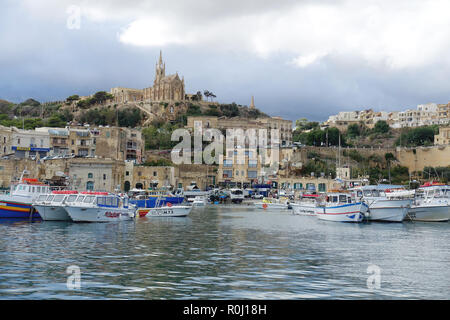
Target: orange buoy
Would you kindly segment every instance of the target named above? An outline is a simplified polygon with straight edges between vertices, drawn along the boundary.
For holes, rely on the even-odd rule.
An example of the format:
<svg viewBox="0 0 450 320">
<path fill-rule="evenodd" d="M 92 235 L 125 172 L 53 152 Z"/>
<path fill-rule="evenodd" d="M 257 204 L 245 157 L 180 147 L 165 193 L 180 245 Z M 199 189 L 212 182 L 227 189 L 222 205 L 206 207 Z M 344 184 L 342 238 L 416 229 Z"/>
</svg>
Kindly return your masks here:
<svg viewBox="0 0 450 320">
<path fill-rule="evenodd" d="M 264 210 L 265 209 L 269 206 L 265 203 L 263 205 Z"/>
</svg>

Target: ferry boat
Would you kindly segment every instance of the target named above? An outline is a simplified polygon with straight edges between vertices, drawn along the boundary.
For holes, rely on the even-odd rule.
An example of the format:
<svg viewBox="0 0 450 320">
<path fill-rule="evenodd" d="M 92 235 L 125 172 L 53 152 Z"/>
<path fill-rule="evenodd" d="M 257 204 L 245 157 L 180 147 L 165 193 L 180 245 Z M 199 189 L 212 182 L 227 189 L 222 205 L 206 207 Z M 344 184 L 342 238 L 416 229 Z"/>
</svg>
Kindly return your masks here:
<svg viewBox="0 0 450 320">
<path fill-rule="evenodd" d="M 42 219 L 46 221 L 72 221 L 68 213 L 65 208 L 66 203 L 68 205 L 76 201 L 78 197 L 78 191 L 66 190 L 56 190 L 49 194 L 44 194 L 40 195 L 33 203 L 33 207 L 38 211 Z"/>
<path fill-rule="evenodd" d="M 24 170 L 18 183 L 11 184 L 9 195 L 0 195 L 0 218 L 35 218 L 39 219 L 41 218 L 38 212 L 33 208 L 32 203 L 40 195 L 50 193 L 50 187 L 36 179 L 24 178 Z"/>
<path fill-rule="evenodd" d="M 450 220 L 450 186 L 433 182 L 431 183 L 427 183 L 421 186 L 417 191 L 416 196 L 407 216 L 407 220 L 430 222 L 444 222 Z"/>
<path fill-rule="evenodd" d="M 347 191 L 332 191 L 327 193 L 325 200 L 325 202 L 318 205 L 315 210 L 316 215 L 319 219 L 324 220 L 339 222 L 361 222 L 364 218 L 365 213 L 367 212 L 368 206 L 364 203 L 360 201 L 356 201 L 354 197 Z"/>
<path fill-rule="evenodd" d="M 303 194 L 299 202 L 294 202 L 290 204 L 292 206 L 293 212 L 294 215 L 298 215 L 315 216 L 316 214 L 317 199 L 319 198 L 319 194 Z"/>
<path fill-rule="evenodd" d="M 75 222 L 106 222 L 126 220 L 132 220 L 135 216 L 136 207 L 128 202 L 128 197 L 122 198 L 114 194 L 110 194 L 106 192 L 82 192 L 75 201 L 65 205 L 65 208 L 71 219 Z"/>
<path fill-rule="evenodd" d="M 356 198 L 367 204 L 369 208 L 369 215 L 368 219 L 374 221 L 397 222 L 402 222 L 405 218 L 411 206 L 412 200 L 403 198 L 396 198 L 392 190 L 398 189 L 399 190 L 404 188 L 401 186 L 377 185 L 361 186 L 350 190 L 356 191 Z"/>
</svg>

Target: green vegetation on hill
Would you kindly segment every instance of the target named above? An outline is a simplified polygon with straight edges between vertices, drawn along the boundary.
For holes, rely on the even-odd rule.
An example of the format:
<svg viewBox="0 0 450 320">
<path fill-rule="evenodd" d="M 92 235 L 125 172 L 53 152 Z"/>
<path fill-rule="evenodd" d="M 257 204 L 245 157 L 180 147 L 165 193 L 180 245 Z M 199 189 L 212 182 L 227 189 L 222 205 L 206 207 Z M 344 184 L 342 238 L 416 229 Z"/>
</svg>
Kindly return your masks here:
<svg viewBox="0 0 450 320">
<path fill-rule="evenodd" d="M 414 128 L 406 128 L 401 131 L 400 137 L 396 140 L 395 145 L 398 146 L 414 147 L 421 146 L 430 146 L 434 144 L 434 135 L 439 133 L 439 125 L 433 125 L 431 126 L 426 126 Z"/>
</svg>

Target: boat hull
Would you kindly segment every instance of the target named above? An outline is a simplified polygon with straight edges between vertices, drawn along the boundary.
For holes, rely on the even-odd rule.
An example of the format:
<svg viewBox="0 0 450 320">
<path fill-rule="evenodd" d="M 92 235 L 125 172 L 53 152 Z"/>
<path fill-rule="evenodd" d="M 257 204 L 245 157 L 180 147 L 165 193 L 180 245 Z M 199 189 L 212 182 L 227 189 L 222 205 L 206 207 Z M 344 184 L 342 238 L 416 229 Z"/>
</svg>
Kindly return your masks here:
<svg viewBox="0 0 450 320">
<path fill-rule="evenodd" d="M 423 205 L 419 206 L 412 206 L 408 212 L 407 219 L 408 220 L 427 222 L 444 222 L 450 220 L 450 206 L 446 205 Z"/>
<path fill-rule="evenodd" d="M 261 202 L 254 205 L 258 206 L 256 207 L 265 210 L 286 210 L 290 207 L 286 204 L 278 203 L 267 203 Z"/>
<path fill-rule="evenodd" d="M 37 211 L 33 209 L 33 213 L 31 216 L 31 212 L 33 208 L 31 204 L 29 203 L 10 201 L 0 200 L 0 218 L 19 218 L 23 219 L 32 217 L 33 218 L 40 219 L 41 217 Z"/>
<path fill-rule="evenodd" d="M 75 222 L 108 222 L 128 220 L 132 220 L 134 217 L 134 210 L 131 209 L 117 208 L 82 207 L 74 206 L 66 206 L 65 208 L 69 215 L 71 219 Z"/>
<path fill-rule="evenodd" d="M 377 200 L 369 204 L 369 220 L 374 221 L 398 222 L 402 222 L 405 218 L 407 214 L 411 204 L 411 200 Z"/>
<path fill-rule="evenodd" d="M 338 222 L 361 222 L 364 217 L 364 207 L 367 206 L 363 203 L 356 203 L 352 204 L 347 204 L 335 206 L 328 206 L 316 207 L 315 213 L 319 219 L 324 220 Z"/>
<path fill-rule="evenodd" d="M 291 205 L 293 210 L 293 214 L 298 215 L 315 216 L 316 214 L 315 209 L 316 211 L 316 206 L 313 204 L 306 204 L 296 203 L 292 203 Z"/>
<path fill-rule="evenodd" d="M 68 213 L 63 206 L 40 205 L 34 205 L 34 206 L 39 213 L 42 219 L 46 221 L 71 221 L 71 219 Z"/>
<path fill-rule="evenodd" d="M 189 215 L 192 209 L 192 206 L 164 206 L 166 207 L 152 208 L 139 208 L 137 211 L 140 217 L 185 217 Z"/>
</svg>

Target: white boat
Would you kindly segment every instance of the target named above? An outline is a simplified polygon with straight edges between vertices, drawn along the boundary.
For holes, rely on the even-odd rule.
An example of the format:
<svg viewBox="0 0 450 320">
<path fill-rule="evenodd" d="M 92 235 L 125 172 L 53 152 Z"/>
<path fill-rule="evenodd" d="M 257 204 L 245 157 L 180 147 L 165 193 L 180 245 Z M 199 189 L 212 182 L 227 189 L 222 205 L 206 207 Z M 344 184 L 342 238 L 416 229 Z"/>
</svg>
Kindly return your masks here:
<svg viewBox="0 0 450 320">
<path fill-rule="evenodd" d="M 290 205 L 289 199 L 283 198 L 279 199 L 269 198 L 264 198 L 262 202 L 256 202 L 255 205 L 257 208 L 265 210 L 273 210 L 278 211 L 283 210 L 287 210 L 291 208 Z"/>
<path fill-rule="evenodd" d="M 207 203 L 207 200 L 205 196 L 197 196 L 194 198 L 193 205 L 195 207 L 205 207 Z"/>
<path fill-rule="evenodd" d="M 137 210 L 139 217 L 185 217 L 189 215 L 193 207 L 194 206 L 174 205 L 165 206 L 153 208 L 140 208 Z"/>
<path fill-rule="evenodd" d="M 316 208 L 315 213 L 319 219 L 337 222 L 361 222 L 364 218 L 365 213 L 367 210 L 367 205 L 360 201 L 358 203 L 355 199 L 350 193 L 341 191 L 334 192 L 329 192 L 324 203 L 319 204 Z"/>
<path fill-rule="evenodd" d="M 352 189 L 356 192 L 356 198 L 369 206 L 368 219 L 372 221 L 398 222 L 402 222 L 405 218 L 411 206 L 412 200 L 405 198 L 400 198 L 396 197 L 395 193 L 390 193 L 392 187 L 397 187 L 401 188 L 401 186 L 387 186 L 380 185 L 376 186 L 363 186 Z"/>
<path fill-rule="evenodd" d="M 135 216 L 135 212 L 136 210 L 134 206 L 128 203 L 128 198 L 121 198 L 116 195 L 105 192 L 84 192 L 79 195 L 75 202 L 69 203 L 64 206 L 71 219 L 75 222 L 106 222 L 128 220 L 132 220 Z"/>
<path fill-rule="evenodd" d="M 294 215 L 300 215 L 315 216 L 316 214 L 315 210 L 316 210 L 317 203 L 316 201 L 317 195 L 303 195 L 301 200 L 297 202 L 290 203 Z"/>
<path fill-rule="evenodd" d="M 433 184 L 429 184 L 420 187 L 413 203 L 408 213 L 407 218 L 408 220 L 428 222 L 444 222 L 450 220 L 450 186 L 446 185 Z"/>
<path fill-rule="evenodd" d="M 50 194 L 44 194 L 39 196 L 37 200 L 33 202 L 33 206 L 39 213 L 42 219 L 48 221 L 71 221 L 71 219 L 65 208 L 66 203 L 68 204 L 74 202 L 78 197 L 78 192 L 66 190 L 67 191 L 54 191 Z"/>
</svg>

